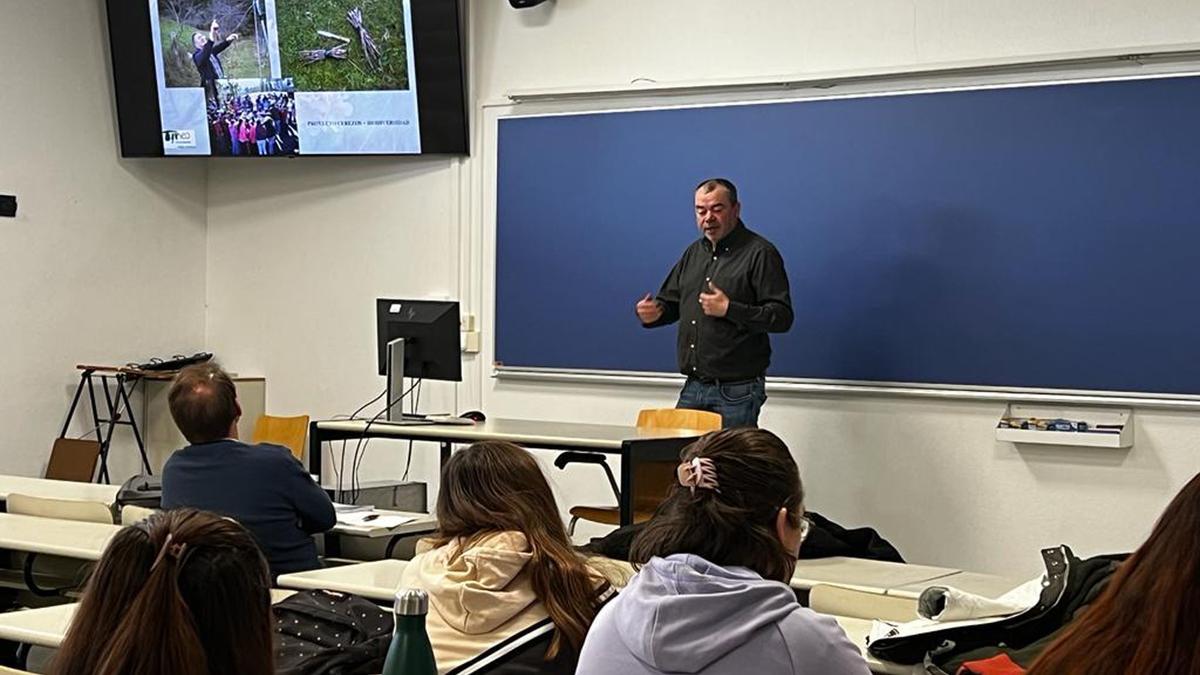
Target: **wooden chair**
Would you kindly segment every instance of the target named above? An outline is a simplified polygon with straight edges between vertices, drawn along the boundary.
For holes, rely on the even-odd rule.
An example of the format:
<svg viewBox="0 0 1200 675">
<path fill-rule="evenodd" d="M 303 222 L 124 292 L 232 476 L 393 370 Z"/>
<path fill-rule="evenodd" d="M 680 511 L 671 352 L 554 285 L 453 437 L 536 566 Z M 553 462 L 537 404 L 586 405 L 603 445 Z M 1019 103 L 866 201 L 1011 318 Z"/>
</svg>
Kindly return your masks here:
<svg viewBox="0 0 1200 675">
<path fill-rule="evenodd" d="M 632 497 L 635 523 L 648 520 L 665 497 L 670 487 L 676 480 L 677 461 L 667 462 L 638 462 L 634 464 L 633 479 L 636 489 Z M 698 435 L 721 429 L 722 417 L 713 412 L 686 409 L 666 408 L 662 409 L 644 409 L 639 412 L 637 423 L 638 429 L 677 429 L 691 431 Z M 579 519 L 609 525 L 620 525 L 620 512 L 618 506 L 579 506 L 570 507 L 569 512 L 572 517 L 568 530 L 572 536 Z M 583 460 L 603 465 L 618 502 L 620 498 L 619 487 L 602 454 L 595 459 Z M 581 461 L 576 452 L 565 461 L 555 460 L 560 469 L 572 461 Z"/>
<path fill-rule="evenodd" d="M 305 415 L 290 417 L 283 417 L 268 415 L 262 415 L 257 419 L 252 436 L 252 443 L 270 443 L 287 447 L 297 459 L 303 460 L 305 445 L 309 423 L 309 417 Z"/>
<path fill-rule="evenodd" d="M 109 506 L 101 502 L 82 500 L 46 498 L 13 493 L 8 495 L 6 504 L 8 513 L 53 519 L 91 522 L 109 524 L 113 524 L 113 515 Z M 77 588 L 78 583 L 71 583 L 47 589 L 39 584 L 33 567 L 38 554 L 34 553 L 26 553 L 22 571 L 26 587 L 35 595 L 41 597 L 54 597 L 64 592 Z"/>
<path fill-rule="evenodd" d="M 44 477 L 48 479 L 82 482 L 92 482 L 101 449 L 101 442 L 94 440 L 57 438 L 54 442 Z"/>
</svg>

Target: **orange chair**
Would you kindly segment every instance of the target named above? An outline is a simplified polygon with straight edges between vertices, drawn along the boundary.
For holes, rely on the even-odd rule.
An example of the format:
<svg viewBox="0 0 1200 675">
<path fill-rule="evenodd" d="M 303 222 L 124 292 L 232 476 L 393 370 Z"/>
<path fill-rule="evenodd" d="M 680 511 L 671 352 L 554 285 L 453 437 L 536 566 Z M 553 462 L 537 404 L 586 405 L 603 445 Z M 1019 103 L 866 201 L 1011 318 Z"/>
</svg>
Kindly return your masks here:
<svg viewBox="0 0 1200 675">
<path fill-rule="evenodd" d="M 309 417 L 305 415 L 290 417 L 283 417 L 268 415 L 262 415 L 257 419 L 252 436 L 252 443 L 270 443 L 287 447 L 298 460 L 303 460 L 305 445 L 309 423 Z"/>
<path fill-rule="evenodd" d="M 631 496 L 635 523 L 648 520 L 665 497 L 670 487 L 676 480 L 677 462 L 638 462 L 634 464 L 633 479 L 636 489 Z M 666 408 L 662 409 L 644 409 L 639 412 L 637 423 L 638 429 L 676 429 L 690 431 L 698 435 L 721 429 L 723 420 L 718 413 L 687 409 Z M 569 508 L 571 518 L 568 531 L 572 536 L 579 519 L 613 526 L 621 524 L 619 506 L 589 506 L 580 505 Z M 569 463 L 581 461 L 603 465 L 618 502 L 620 498 L 619 487 L 603 455 L 588 454 L 592 458 L 584 459 L 577 453 L 563 453 L 554 463 L 562 469 Z"/>
</svg>

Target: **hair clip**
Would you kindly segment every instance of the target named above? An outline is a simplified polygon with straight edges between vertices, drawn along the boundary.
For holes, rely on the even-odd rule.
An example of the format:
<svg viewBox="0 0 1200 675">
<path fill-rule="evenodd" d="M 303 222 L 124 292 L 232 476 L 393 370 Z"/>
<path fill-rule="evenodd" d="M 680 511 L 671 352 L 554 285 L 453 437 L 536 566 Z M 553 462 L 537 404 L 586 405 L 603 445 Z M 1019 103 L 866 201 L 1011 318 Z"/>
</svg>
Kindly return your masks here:
<svg viewBox="0 0 1200 675">
<path fill-rule="evenodd" d="M 175 559 L 177 562 L 181 560 L 187 548 L 187 543 L 173 543 L 173 535 L 169 532 L 150 570 L 155 569 L 163 560 L 168 555 Z"/>
<path fill-rule="evenodd" d="M 720 493 L 715 465 L 711 458 L 694 457 L 690 462 L 682 462 L 677 469 L 677 478 L 680 485 L 688 487 L 694 496 L 696 488 L 709 489 Z"/>
</svg>

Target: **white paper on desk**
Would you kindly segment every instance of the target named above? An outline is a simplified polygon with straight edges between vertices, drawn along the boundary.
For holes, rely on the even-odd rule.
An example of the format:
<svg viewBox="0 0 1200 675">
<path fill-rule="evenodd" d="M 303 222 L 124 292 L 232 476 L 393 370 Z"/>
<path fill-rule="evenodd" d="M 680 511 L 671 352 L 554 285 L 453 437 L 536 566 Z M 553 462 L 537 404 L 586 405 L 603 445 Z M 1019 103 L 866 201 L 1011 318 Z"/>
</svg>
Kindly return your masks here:
<svg viewBox="0 0 1200 675">
<path fill-rule="evenodd" d="M 390 529 L 414 521 L 415 517 L 386 514 L 380 514 L 376 512 L 337 513 L 337 522 L 345 526 Z"/>
<path fill-rule="evenodd" d="M 349 504 L 334 502 L 333 503 L 336 513 L 340 515 L 358 512 L 370 512 L 374 510 L 373 506 L 369 504 Z"/>
<path fill-rule="evenodd" d="M 882 638 L 890 637 L 895 634 L 896 629 L 899 624 L 892 622 L 877 619 L 872 621 L 872 625 L 868 634 L 866 642 L 868 646 L 875 641 Z"/>
</svg>

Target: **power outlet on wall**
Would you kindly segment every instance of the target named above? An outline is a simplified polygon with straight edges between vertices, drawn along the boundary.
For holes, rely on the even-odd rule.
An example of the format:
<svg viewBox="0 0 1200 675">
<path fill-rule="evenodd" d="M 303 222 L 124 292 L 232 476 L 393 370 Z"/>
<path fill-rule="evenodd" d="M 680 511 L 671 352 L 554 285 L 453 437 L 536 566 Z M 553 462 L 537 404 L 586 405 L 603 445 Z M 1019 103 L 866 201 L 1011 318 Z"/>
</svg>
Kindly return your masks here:
<svg viewBox="0 0 1200 675">
<path fill-rule="evenodd" d="M 0 195 L 0 217 L 15 217 L 17 208 L 17 204 L 16 197 L 12 195 Z"/>
</svg>

